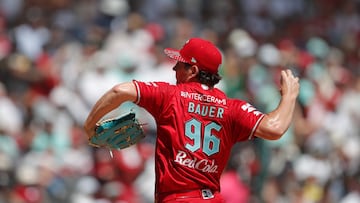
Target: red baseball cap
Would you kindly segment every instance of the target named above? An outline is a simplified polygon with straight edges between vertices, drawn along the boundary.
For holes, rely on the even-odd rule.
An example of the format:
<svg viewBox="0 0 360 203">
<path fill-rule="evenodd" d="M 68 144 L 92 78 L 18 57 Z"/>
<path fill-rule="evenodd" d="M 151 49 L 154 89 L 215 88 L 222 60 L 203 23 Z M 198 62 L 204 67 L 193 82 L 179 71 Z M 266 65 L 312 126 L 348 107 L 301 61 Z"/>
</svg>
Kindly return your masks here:
<svg viewBox="0 0 360 203">
<path fill-rule="evenodd" d="M 200 69 L 214 74 L 218 73 L 218 70 L 222 62 L 222 56 L 218 48 L 213 44 L 209 41 L 199 38 L 192 38 L 187 40 L 181 49 L 177 50 L 172 48 L 168 48 L 164 49 L 164 53 L 169 57 L 175 60 L 193 65 L 197 65 Z"/>
</svg>

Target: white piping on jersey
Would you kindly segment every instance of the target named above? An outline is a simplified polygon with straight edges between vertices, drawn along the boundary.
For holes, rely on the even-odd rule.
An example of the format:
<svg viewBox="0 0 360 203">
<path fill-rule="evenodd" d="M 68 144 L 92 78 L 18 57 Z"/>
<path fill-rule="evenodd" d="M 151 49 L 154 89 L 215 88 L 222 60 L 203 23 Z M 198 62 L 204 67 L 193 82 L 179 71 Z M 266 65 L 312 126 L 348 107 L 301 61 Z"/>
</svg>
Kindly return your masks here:
<svg viewBox="0 0 360 203">
<path fill-rule="evenodd" d="M 257 121 L 253 128 L 249 137 L 248 140 L 251 140 L 254 134 L 256 129 L 260 123 L 260 122 L 265 115 L 263 114 Z"/>
<path fill-rule="evenodd" d="M 140 93 L 140 89 L 138 84 L 137 81 L 134 81 L 135 87 L 136 85 L 137 95 L 137 101 L 136 99 L 135 104 L 138 104 L 140 101 L 140 96 L 141 98 Z"/>
</svg>

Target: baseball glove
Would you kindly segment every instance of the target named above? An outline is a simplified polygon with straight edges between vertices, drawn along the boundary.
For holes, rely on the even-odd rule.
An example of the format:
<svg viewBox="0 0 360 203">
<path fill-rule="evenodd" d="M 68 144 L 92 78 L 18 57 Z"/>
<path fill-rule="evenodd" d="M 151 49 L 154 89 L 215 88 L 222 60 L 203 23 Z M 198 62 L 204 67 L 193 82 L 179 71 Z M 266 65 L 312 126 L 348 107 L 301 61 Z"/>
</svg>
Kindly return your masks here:
<svg viewBox="0 0 360 203">
<path fill-rule="evenodd" d="M 99 123 L 95 130 L 94 135 L 89 138 L 89 144 L 96 147 L 104 147 L 110 149 L 123 149 L 135 144 L 140 140 L 145 137 L 145 135 L 142 126 L 135 117 L 135 113 L 131 112 L 132 113 L 116 118 L 105 120 Z"/>
</svg>

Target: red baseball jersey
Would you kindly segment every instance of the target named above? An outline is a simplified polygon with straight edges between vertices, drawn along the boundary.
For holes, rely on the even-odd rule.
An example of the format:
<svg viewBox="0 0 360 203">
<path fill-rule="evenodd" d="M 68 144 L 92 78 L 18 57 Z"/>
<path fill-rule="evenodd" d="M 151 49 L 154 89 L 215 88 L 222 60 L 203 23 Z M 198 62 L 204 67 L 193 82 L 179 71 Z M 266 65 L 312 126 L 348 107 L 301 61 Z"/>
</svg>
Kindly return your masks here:
<svg viewBox="0 0 360 203">
<path fill-rule="evenodd" d="M 237 142 L 251 139 L 255 130 L 264 115 L 246 102 L 241 100 L 227 98 L 223 92 L 216 88 L 210 89 L 206 86 L 196 82 L 174 85 L 162 82 L 147 82 L 133 81 L 137 89 L 138 97 L 137 104 L 147 110 L 155 119 L 157 126 L 157 136 L 155 161 L 156 183 L 155 189 L 157 193 L 182 191 L 187 190 L 208 188 L 214 191 L 220 191 L 220 186 L 219 182 L 221 174 L 226 166 L 229 158 L 232 146 Z"/>
</svg>

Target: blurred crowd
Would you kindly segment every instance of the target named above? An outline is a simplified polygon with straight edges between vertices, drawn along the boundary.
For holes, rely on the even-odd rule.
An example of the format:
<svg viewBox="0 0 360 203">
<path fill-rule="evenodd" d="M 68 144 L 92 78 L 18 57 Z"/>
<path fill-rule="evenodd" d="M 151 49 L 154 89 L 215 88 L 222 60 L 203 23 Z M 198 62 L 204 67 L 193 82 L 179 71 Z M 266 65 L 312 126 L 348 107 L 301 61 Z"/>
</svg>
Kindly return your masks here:
<svg viewBox="0 0 360 203">
<path fill-rule="evenodd" d="M 198 36 L 214 42 L 222 51 L 224 62 L 221 68 L 222 79 L 218 87 L 232 97 L 246 100 L 265 113 L 275 109 L 280 99 L 279 89 L 280 69 L 291 68 L 300 79 L 301 86 L 293 124 L 283 137 L 276 141 L 266 141 L 259 139 L 234 145 L 231 158 L 221 181 L 222 193 L 229 203 L 360 203 L 360 0 L 121 0 L 0 0 L 0 203 L 149 203 L 154 201 L 154 144 L 156 128 L 152 117 L 132 103 L 126 103 L 107 116 L 114 116 L 134 110 L 145 125 L 146 138 L 136 145 L 121 151 L 115 151 L 112 159 L 108 150 L 89 146 L 82 125 L 92 106 L 103 93 L 117 83 L 134 80 L 175 82 L 175 75 L 171 68 L 175 64 L 164 56 L 162 48 L 169 47 L 179 48 L 189 37 Z"/>
</svg>

